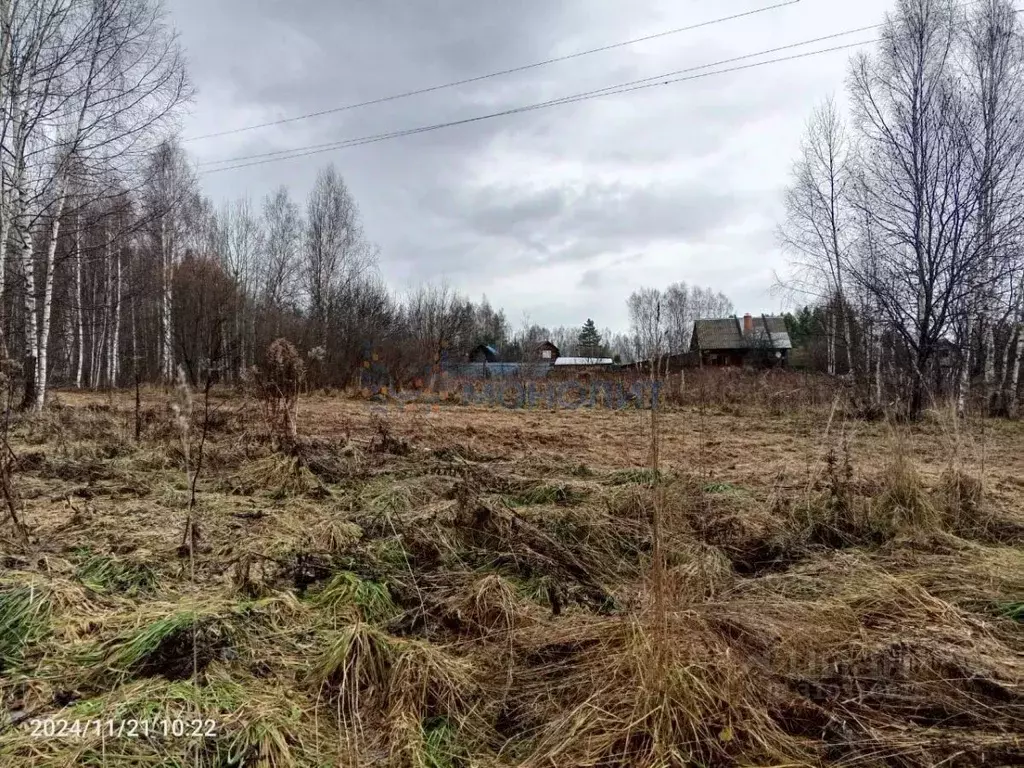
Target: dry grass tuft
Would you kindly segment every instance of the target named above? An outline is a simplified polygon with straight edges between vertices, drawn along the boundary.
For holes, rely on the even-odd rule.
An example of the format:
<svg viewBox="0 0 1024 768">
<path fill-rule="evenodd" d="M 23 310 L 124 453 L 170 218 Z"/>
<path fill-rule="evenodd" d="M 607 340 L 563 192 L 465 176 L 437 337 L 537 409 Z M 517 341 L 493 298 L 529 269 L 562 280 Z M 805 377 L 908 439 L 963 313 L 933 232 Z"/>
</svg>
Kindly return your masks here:
<svg viewBox="0 0 1024 768">
<path fill-rule="evenodd" d="M 881 488 L 871 511 L 871 526 L 881 534 L 890 537 L 909 530 L 930 531 L 943 529 L 945 522 L 940 509 L 931 501 L 918 471 L 906 454 L 900 449 L 881 476 Z"/>
<path fill-rule="evenodd" d="M 395 617 L 398 611 L 393 601 L 387 585 L 363 579 L 351 572 L 340 572 L 315 596 L 317 604 L 336 613 L 355 610 L 362 621 L 372 624 L 379 624 Z"/>
<path fill-rule="evenodd" d="M 572 625 L 559 631 L 549 631 L 528 651 L 536 662 L 520 681 L 516 697 L 543 725 L 525 766 L 558 765 L 641 766 L 729 764 L 802 764 L 809 752 L 771 717 L 784 694 L 772 680 L 734 649 L 697 613 L 686 612 L 669 616 L 666 658 L 659 663 L 653 650 L 657 629 L 641 619 L 627 617 Z"/>
<path fill-rule="evenodd" d="M 251 463 L 241 471 L 231 476 L 223 487 L 224 491 L 238 495 L 250 496 L 265 493 L 275 499 L 283 499 L 296 496 L 318 495 L 323 487 L 317 477 L 297 457 L 279 454 L 275 454 Z"/>
<path fill-rule="evenodd" d="M 476 627 L 488 634 L 507 635 L 528 621 L 528 615 L 521 603 L 516 586 L 508 580 L 497 574 L 488 574 L 473 584 L 465 596 L 460 607 L 462 614 Z"/>
</svg>

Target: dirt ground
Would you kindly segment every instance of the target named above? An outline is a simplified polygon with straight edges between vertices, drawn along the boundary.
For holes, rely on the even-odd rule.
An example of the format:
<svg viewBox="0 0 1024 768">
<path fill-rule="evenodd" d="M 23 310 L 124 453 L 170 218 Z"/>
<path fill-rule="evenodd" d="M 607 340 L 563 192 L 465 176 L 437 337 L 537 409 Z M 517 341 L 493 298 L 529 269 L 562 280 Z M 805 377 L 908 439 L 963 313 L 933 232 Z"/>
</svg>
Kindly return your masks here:
<svg viewBox="0 0 1024 768">
<path fill-rule="evenodd" d="M 26 540 L 7 521 L 0 533 L 0 765 L 404 766 L 947 765 L 1012 765 L 1024 762 L 1024 430 L 1019 423 L 993 420 L 959 422 L 937 411 L 913 426 L 852 419 L 836 406 L 771 412 L 741 403 L 658 411 L 660 475 L 651 471 L 651 411 L 636 409 L 516 409 L 311 396 L 300 399 L 296 440 L 272 439 L 258 404 L 225 392 L 210 396 L 146 390 L 137 440 L 133 394 L 58 392 L 47 412 L 12 424 L 10 480 Z M 41 738 L 45 723 L 180 718 L 186 716 L 217 721 L 216 738 L 117 738 L 102 732 Z"/>
</svg>

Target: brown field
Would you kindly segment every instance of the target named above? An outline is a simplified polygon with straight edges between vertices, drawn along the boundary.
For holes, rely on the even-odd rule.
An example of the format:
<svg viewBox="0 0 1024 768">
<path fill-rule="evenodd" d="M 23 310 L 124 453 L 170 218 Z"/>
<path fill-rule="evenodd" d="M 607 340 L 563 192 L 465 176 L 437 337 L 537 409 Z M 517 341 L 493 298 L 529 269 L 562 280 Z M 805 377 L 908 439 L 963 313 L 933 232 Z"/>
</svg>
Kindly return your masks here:
<svg viewBox="0 0 1024 768">
<path fill-rule="evenodd" d="M 15 505 L 30 534 L 21 544 L 8 520 L 0 531 L 4 570 L 0 576 L 0 765 L 23 766 L 483 766 L 929 766 L 1020 765 L 1024 758 L 1024 428 L 1004 420 L 957 422 L 939 410 L 915 426 L 851 420 L 839 402 L 795 409 L 737 397 L 659 411 L 661 474 L 651 471 L 651 412 L 637 409 L 515 410 L 456 405 L 377 403 L 324 394 L 301 398 L 297 444 L 276 447 L 254 402 L 215 392 L 207 414 L 201 394 L 145 392 L 137 442 L 132 396 L 60 392 L 52 409 L 11 426 Z M 215 722 L 215 738 L 161 732 L 176 719 Z M 128 720 L 160 720 L 149 735 L 118 732 Z M 657 508 L 664 568 L 657 569 L 652 519 Z M 190 549 L 184 532 L 190 518 L 198 530 Z"/>
</svg>

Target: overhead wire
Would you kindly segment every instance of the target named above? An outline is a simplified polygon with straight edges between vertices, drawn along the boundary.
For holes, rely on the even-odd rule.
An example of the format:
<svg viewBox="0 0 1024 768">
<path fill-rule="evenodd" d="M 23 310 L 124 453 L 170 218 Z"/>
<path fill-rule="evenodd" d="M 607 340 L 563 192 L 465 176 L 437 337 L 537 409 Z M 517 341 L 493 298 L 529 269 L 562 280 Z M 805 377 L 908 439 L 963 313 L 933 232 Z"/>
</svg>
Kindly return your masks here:
<svg viewBox="0 0 1024 768">
<path fill-rule="evenodd" d="M 865 27 L 713 62 L 545 101 L 461 119 L 341 140 L 200 163 L 202 173 L 207 174 L 299 158 L 331 151 L 374 143 L 496 118 L 615 95 L 726 74 L 853 48 L 875 42 L 875 38 L 837 46 L 696 74 L 692 73 L 833 39 L 875 29 L 880 25 Z"/>
<path fill-rule="evenodd" d="M 200 173 L 204 175 L 305 157 L 335 150 L 365 145 L 458 126 L 612 95 L 616 95 L 719 75 L 861 47 L 878 41 L 877 37 L 837 46 L 696 74 L 688 74 L 852 35 L 880 29 L 886 26 L 885 22 L 851 29 L 790 44 L 657 75 L 545 101 L 476 116 L 399 130 L 219 160 L 200 162 Z M 793 3 L 784 3 L 777 6 L 769 6 L 744 14 L 749 15 Z M 979 0 L 971 0 L 956 7 L 964 7 L 974 4 Z M 509 71 L 541 66 L 542 62 Z M 488 77 L 482 76 L 459 82 L 470 82 Z M 548 61 L 556 61 L 587 53 L 581 53 Z M 630 44 L 625 42 L 593 51 Z M 704 22 L 704 26 L 717 22 Z"/>
<path fill-rule="evenodd" d="M 525 71 L 666 37 L 718 24 L 762 14 L 797 4 L 803 0 L 787 0 L 774 4 L 690 25 L 663 31 L 628 40 L 601 46 L 468 78 L 367 100 L 360 102 L 246 126 L 185 138 L 182 142 L 191 142 L 232 135 L 305 120 L 453 88 L 498 77 Z"/>
</svg>

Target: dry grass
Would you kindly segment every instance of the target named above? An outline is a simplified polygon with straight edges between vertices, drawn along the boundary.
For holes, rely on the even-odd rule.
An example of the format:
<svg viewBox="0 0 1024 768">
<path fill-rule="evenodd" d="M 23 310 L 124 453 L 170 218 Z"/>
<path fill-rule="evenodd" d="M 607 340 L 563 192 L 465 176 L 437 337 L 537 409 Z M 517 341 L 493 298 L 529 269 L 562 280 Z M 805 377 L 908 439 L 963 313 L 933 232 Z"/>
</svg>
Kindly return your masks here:
<svg viewBox="0 0 1024 768">
<path fill-rule="evenodd" d="M 790 378 L 721 381 L 729 396 L 708 408 L 677 407 L 660 413 L 660 473 L 647 468 L 650 420 L 637 410 L 498 410 L 455 404 L 379 410 L 371 403 L 311 396 L 299 407 L 298 436 L 275 446 L 250 425 L 249 407 L 220 392 L 196 500 L 201 523 L 192 564 L 177 552 L 189 494 L 182 470 L 184 447 L 160 393 L 147 393 L 142 442 L 134 444 L 128 401 L 61 393 L 62 407 L 15 426 L 12 441 L 20 459 L 15 476 L 30 534 L 30 552 L 0 542 L 0 766 L 141 765 L 306 767 L 379 765 L 454 768 L 473 766 L 959 766 L 1020 764 L 1024 757 L 1024 607 L 1024 444 L 1018 426 L 1000 421 L 954 429 L 938 415 L 913 428 L 844 420 L 821 391 L 821 407 L 796 408 Z M 129 717 L 216 719 L 218 739 L 33 738 L 31 718 L 121 719 Z M 652 511 L 660 492 L 663 600 L 654 601 Z M 685 406 L 696 394 L 690 388 L 675 395 Z"/>
</svg>

